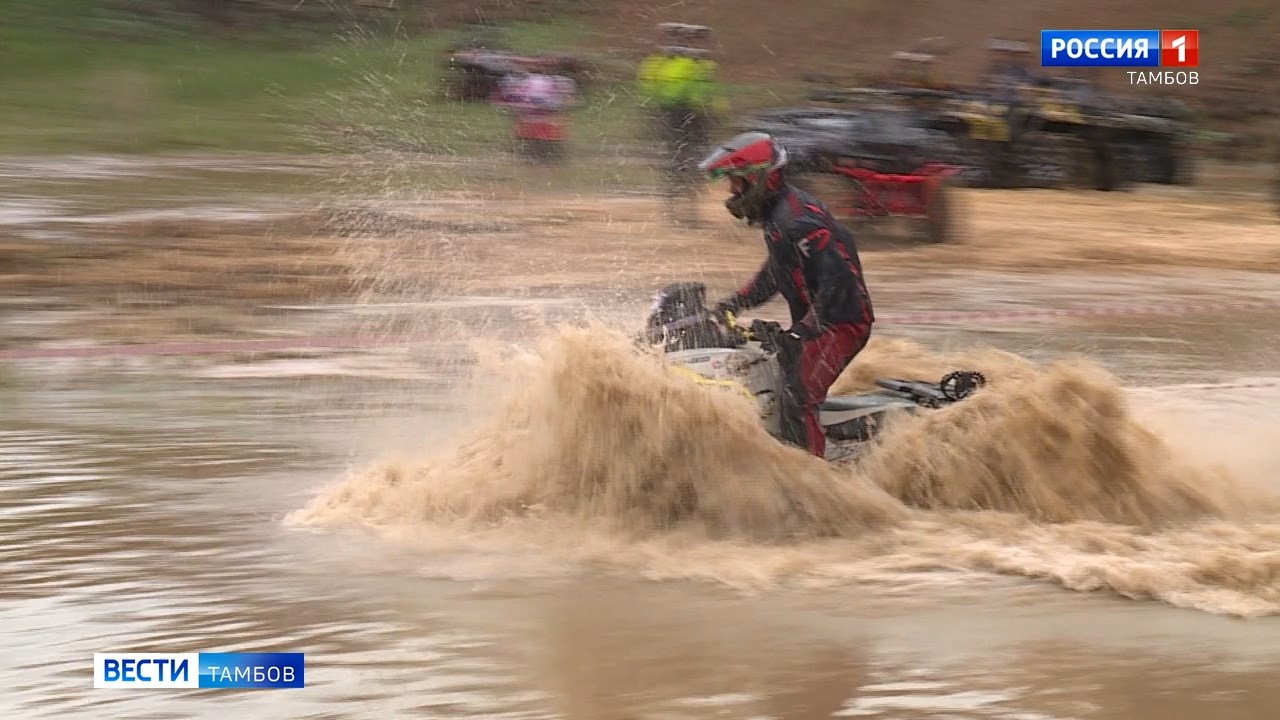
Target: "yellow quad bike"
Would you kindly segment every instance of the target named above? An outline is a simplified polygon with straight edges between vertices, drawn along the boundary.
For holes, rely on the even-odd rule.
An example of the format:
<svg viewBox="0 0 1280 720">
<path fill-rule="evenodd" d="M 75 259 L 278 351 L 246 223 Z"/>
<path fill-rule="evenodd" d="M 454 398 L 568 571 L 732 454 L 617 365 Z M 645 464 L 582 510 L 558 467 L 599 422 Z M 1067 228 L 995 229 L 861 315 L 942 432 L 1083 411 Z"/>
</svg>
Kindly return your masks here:
<svg viewBox="0 0 1280 720">
<path fill-rule="evenodd" d="M 749 328 L 740 326 L 731 314 L 721 319 L 705 307 L 705 285 L 694 281 L 670 284 L 657 294 L 642 339 L 651 344 L 662 344 L 663 357 L 671 372 L 689 377 L 701 384 L 741 394 L 757 402 L 762 423 L 773 437 L 780 437 L 779 400 L 785 390 L 773 338 L 780 326 L 756 319 Z M 828 439 L 827 459 L 835 463 L 850 460 L 882 430 L 891 413 L 940 408 L 967 398 L 987 382 L 982 374 L 975 371 L 962 370 L 949 373 L 938 382 L 886 378 L 877 380 L 877 391 L 829 397 L 820 406 L 820 420 Z"/>
</svg>

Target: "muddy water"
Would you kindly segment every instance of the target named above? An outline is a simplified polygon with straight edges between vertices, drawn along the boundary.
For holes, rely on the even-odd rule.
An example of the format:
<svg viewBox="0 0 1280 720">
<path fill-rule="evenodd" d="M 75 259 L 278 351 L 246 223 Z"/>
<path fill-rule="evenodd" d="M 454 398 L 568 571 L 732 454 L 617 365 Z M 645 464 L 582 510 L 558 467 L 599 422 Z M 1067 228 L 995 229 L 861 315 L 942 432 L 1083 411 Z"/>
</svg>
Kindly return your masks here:
<svg viewBox="0 0 1280 720">
<path fill-rule="evenodd" d="M 75 157 L 0 157 L 0 228 L 15 235 L 44 238 L 77 238 L 97 224 L 148 221 L 263 221 L 299 206 L 298 192 L 317 190 L 324 172 L 332 172 L 332 165 L 300 158 L 255 157 L 169 157 L 142 159 L 113 156 L 83 156 Z"/>
<path fill-rule="evenodd" d="M 1122 599 L 1110 585 L 1070 576 L 1090 572 L 1087 558 L 1007 536 L 1006 573 L 995 573 L 966 561 L 958 534 L 954 563 L 937 547 L 912 561 L 887 533 L 849 545 L 710 544 L 695 537 L 642 537 L 620 554 L 616 536 L 576 554 L 502 539 L 502 527 L 436 529 L 424 505 L 388 535 L 286 522 L 345 472 L 365 477 L 369 462 L 393 460 L 409 471 L 434 449 L 455 447 L 464 422 L 495 408 L 469 401 L 457 368 L 418 347 L 414 380 L 325 375 L 342 363 L 317 359 L 296 373 L 277 362 L 147 368 L 19 365 L 0 429 L 0 705 L 5 717 L 157 717 L 974 718 L 1263 718 L 1280 702 L 1280 625 L 1273 616 L 1242 619 L 1219 614 L 1267 607 L 1263 597 L 1226 582 L 1179 609 L 1176 592 L 1165 601 Z M 974 329 L 907 327 L 883 332 L 945 348 L 986 341 L 1033 356 L 1088 350 L 1131 384 L 1183 383 L 1179 389 L 1132 392 L 1140 414 L 1184 452 L 1225 462 L 1247 482 L 1268 486 L 1276 478 L 1280 389 L 1216 389 L 1190 386 L 1265 374 L 1273 320 L 1263 315 L 1018 323 Z M 302 691 L 121 693 L 90 690 L 93 651 L 271 650 L 308 652 L 308 688 Z M 985 293 L 938 281 L 933 302 L 952 309 L 981 308 L 984 297 L 1037 303 L 1045 285 L 994 275 L 984 278 Z M 1207 543 L 1180 559 L 1148 555 L 1157 573 L 1221 548 Z M 1139 598 L 1144 555 L 1120 558 Z M 1052 570 L 1038 579 L 1018 553 L 1042 555 Z M 494 309 L 500 336 L 529 336 Z M 1240 276 L 1237 291 L 1251 297 L 1266 291 Z M 868 564 L 868 543 L 896 560 Z M 714 582 L 653 582 L 690 576 Z M 1238 573 L 1266 572 L 1261 561 Z"/>
<path fill-rule="evenodd" d="M 725 403 L 690 399 L 625 358 L 546 338 L 542 357 L 515 357 L 473 387 L 469 342 L 534 343 L 545 322 L 591 315 L 619 325 L 637 321 L 650 283 L 667 270 L 610 276 L 631 255 L 569 255 L 555 243 L 525 248 L 535 277 L 482 277 L 492 295 L 536 285 L 515 302 L 273 308 L 272 324 L 338 335 L 354 327 L 471 327 L 474 333 L 391 352 L 246 360 L 136 358 L 13 363 L 0 376 L 0 708 L 2 717 L 485 718 L 1006 718 L 1010 720 L 1270 718 L 1280 698 L 1274 675 L 1280 666 L 1280 524 L 1262 499 L 1280 488 L 1280 409 L 1274 312 L 1238 303 L 1280 298 L 1273 274 L 1173 271 L 1142 275 L 983 272 L 873 258 L 878 306 L 886 314 L 947 311 L 991 313 L 975 323 L 884 322 L 864 366 L 921 370 L 971 359 L 1016 374 L 1022 366 L 973 350 L 984 343 L 1038 361 L 1084 353 L 1115 375 L 1067 369 L 1016 381 L 1006 401 L 904 433 L 860 475 L 835 472 L 763 443 L 750 420 Z M 215 217 L 242 170 L 180 163 L 146 167 L 80 160 L 0 164 L 0 178 L 30 197 L 0 210 L 0 223 L 60 231 L 139 204 L 100 197 L 96 181 L 125 179 L 149 213 L 191 206 L 191 194 L 158 192 L 178 175 L 212 192 L 206 206 Z M 107 651 L 306 651 L 309 687 L 295 692 L 94 692 L 91 653 Z M 659 480 L 677 477 L 698 489 L 705 512 L 671 528 L 646 502 L 666 497 Z M 1150 315 L 1009 320 L 997 314 L 1032 308 L 1137 304 L 1157 307 Z M 727 287 L 742 271 L 720 272 L 721 250 L 754 264 L 755 246 L 705 249 L 700 276 Z M 640 231 L 619 220 L 592 237 L 603 242 L 611 229 L 629 249 Z M 57 324 L 60 318 L 14 311 L 8 321 Z M 573 288 L 577 272 L 615 285 Z M 656 455 L 684 464 L 646 475 Z M 987 254 L 1033 254 L 1010 240 Z M 1073 418 L 1089 418 L 1098 433 L 1074 432 Z M 566 265 L 552 278 L 538 252 Z M 1020 477 L 1022 494 L 992 487 Z M 949 479 L 949 484 L 903 483 L 902 478 Z M 509 420 L 546 434 L 510 432 Z M 1227 479 L 1198 461 L 1225 464 Z"/>
</svg>

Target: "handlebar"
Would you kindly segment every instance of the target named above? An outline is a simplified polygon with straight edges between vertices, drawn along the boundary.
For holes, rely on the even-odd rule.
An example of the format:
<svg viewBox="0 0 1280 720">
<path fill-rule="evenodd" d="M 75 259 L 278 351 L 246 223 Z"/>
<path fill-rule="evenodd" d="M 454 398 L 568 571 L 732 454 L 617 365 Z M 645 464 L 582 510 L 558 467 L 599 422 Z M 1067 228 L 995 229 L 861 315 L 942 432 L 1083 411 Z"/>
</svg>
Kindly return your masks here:
<svg viewBox="0 0 1280 720">
<path fill-rule="evenodd" d="M 736 316 L 730 311 L 724 311 L 723 322 L 727 330 L 745 341 L 752 341 L 759 342 L 765 351 L 774 351 L 778 348 L 775 338 L 784 331 L 782 327 L 778 322 L 755 319 L 748 328 L 738 324 Z"/>
<path fill-rule="evenodd" d="M 722 327 L 733 338 L 740 342 L 758 342 L 763 350 L 769 352 L 777 349 L 776 337 L 783 332 L 782 326 L 777 322 L 754 319 L 749 326 L 742 325 L 734 313 L 730 311 L 717 312 L 704 308 L 703 312 L 658 325 L 651 319 L 648 328 L 637 335 L 636 341 L 652 344 L 661 341 L 662 337 L 673 331 L 694 327 L 710 321 Z"/>
</svg>

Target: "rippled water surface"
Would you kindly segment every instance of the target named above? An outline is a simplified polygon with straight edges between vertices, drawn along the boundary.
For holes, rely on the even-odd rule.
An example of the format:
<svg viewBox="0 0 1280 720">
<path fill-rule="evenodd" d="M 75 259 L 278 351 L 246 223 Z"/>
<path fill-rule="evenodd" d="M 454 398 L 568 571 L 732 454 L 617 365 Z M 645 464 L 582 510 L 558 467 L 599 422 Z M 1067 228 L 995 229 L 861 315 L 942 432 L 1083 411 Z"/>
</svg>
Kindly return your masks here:
<svg viewBox="0 0 1280 720">
<path fill-rule="evenodd" d="M 429 577 L 410 550 L 361 536 L 290 529 L 281 520 L 354 463 L 447 442 L 462 411 L 443 382 L 255 376 L 241 372 L 58 374 L 26 366 L 23 390 L 6 390 L 0 428 L 0 686 L 3 717 L 418 718 L 436 717 L 693 718 L 1144 718 L 1267 718 L 1280 706 L 1280 620 L 1239 620 L 1101 594 L 1073 593 L 1029 579 L 958 573 L 955 580 L 888 595 L 855 587 L 811 593 L 797 589 L 745 596 L 702 585 L 631 580 L 551 567 L 507 579 L 486 571 L 483 556 L 436 557 Z M 308 658 L 307 689 L 287 691 L 92 691 L 92 652 L 304 651 Z M 1094 323 L 1081 337 L 1136 377 L 1159 351 L 1159 339 L 1207 332 L 1212 323 L 1189 320 L 1139 332 L 1132 322 Z M 1275 390 L 1161 393 L 1163 401 L 1225 417 L 1248 411 L 1264 426 L 1280 427 Z M 1248 345 L 1249 331 L 1216 328 L 1237 338 L 1235 374 L 1257 372 L 1264 347 Z M 1184 357 L 1184 381 L 1222 380 L 1199 358 L 1176 349 L 1163 358 Z M 1027 350 L 1058 351 L 1051 326 L 1011 336 Z"/>
</svg>

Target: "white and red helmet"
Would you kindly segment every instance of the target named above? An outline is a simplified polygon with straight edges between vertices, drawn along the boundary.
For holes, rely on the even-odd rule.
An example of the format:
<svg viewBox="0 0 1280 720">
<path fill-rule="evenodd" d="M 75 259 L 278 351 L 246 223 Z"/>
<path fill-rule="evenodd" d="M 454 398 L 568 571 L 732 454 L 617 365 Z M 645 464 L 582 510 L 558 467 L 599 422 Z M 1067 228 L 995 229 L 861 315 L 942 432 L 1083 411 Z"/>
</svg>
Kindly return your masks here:
<svg viewBox="0 0 1280 720">
<path fill-rule="evenodd" d="M 734 137 L 711 152 L 699 165 L 699 169 L 711 180 L 730 179 L 733 194 L 725 204 L 733 215 L 758 220 L 784 186 L 783 169 L 788 163 L 788 152 L 773 136 L 763 132 L 746 132 Z"/>
<path fill-rule="evenodd" d="M 728 177 L 741 177 L 752 183 L 756 182 L 765 175 L 786 166 L 788 160 L 787 151 L 769 134 L 762 132 L 747 132 L 736 136 L 717 148 L 700 163 L 699 167 L 712 181 Z"/>
</svg>

